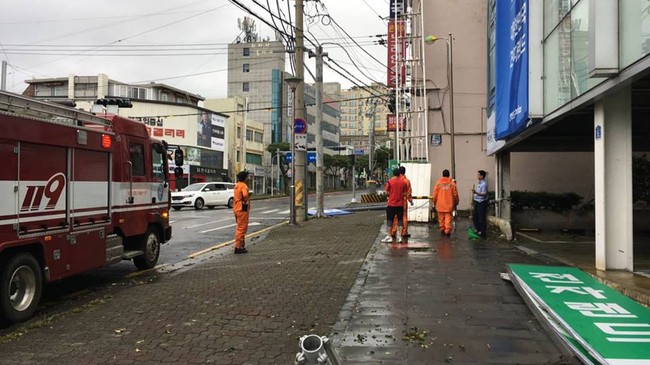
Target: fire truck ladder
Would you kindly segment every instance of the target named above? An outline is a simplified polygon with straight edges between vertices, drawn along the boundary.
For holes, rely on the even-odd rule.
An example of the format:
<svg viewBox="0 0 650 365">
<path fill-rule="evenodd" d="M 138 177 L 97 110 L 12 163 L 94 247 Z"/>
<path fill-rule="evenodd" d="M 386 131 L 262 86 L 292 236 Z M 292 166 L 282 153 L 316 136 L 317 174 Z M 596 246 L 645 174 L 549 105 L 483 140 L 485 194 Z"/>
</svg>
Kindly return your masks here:
<svg viewBox="0 0 650 365">
<path fill-rule="evenodd" d="M 99 117 L 87 112 L 59 105 L 52 103 L 34 99 L 10 92 L 0 90 L 0 113 L 11 115 L 19 115 L 22 117 L 29 117 L 41 120 L 49 123 L 73 126 L 77 128 L 86 124 L 91 124 L 103 126 L 111 128 L 112 124 L 109 120 Z"/>
</svg>

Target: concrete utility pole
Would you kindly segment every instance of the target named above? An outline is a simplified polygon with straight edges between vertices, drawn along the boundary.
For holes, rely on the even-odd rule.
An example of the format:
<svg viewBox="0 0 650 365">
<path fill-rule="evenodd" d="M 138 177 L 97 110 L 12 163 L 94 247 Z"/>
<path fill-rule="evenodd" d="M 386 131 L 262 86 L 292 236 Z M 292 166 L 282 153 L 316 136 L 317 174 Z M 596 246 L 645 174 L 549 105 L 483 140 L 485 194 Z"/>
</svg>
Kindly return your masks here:
<svg viewBox="0 0 650 365">
<path fill-rule="evenodd" d="M 7 61 L 2 60 L 1 75 L 0 73 L 1 78 L 0 83 L 0 90 L 6 90 L 7 67 Z"/>
<path fill-rule="evenodd" d="M 316 185 L 317 205 L 315 217 L 321 218 L 325 216 L 324 211 L 324 175 L 323 152 L 323 139 L 322 130 L 323 108 L 323 58 L 329 54 L 323 52 L 322 46 L 318 46 L 315 54 L 313 51 L 308 52 L 310 57 L 316 57 L 316 113 L 316 129 L 315 133 L 316 147 Z"/>
<path fill-rule="evenodd" d="M 295 159 L 295 188 L 296 193 L 294 197 L 296 209 L 296 222 L 302 222 L 307 220 L 307 193 L 306 178 L 306 151 L 295 151 L 295 155 L 291 157 Z M 304 43 L 303 20 L 303 0 L 296 0 L 295 5 L 295 33 L 296 37 L 295 44 L 295 59 L 296 65 L 295 76 L 300 79 L 304 80 Z M 294 98 L 294 104 L 295 113 L 293 117 L 294 119 L 300 118 L 304 119 L 305 114 L 304 105 L 304 81 L 297 86 Z"/>
<path fill-rule="evenodd" d="M 368 161 L 369 169 L 369 180 L 373 178 L 373 161 L 375 145 L 375 130 L 376 114 L 377 100 L 373 99 L 371 102 L 371 107 L 370 112 L 366 115 L 371 118 L 371 123 L 369 127 L 369 151 L 368 149 L 369 155 Z"/>
</svg>

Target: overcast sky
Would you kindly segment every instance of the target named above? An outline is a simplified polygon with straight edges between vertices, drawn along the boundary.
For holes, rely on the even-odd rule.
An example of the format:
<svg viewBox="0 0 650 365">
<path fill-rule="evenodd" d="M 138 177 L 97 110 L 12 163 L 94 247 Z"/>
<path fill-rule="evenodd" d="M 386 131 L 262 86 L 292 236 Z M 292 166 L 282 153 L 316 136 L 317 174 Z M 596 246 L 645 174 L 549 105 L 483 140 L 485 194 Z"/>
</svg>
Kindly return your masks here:
<svg viewBox="0 0 650 365">
<path fill-rule="evenodd" d="M 237 22 L 248 14 L 227 0 L 26 0 L 8 1 L 4 0 L 0 14 L 0 59 L 8 62 L 7 90 L 21 93 L 26 87 L 24 80 L 35 78 L 63 77 L 68 75 L 89 76 L 105 73 L 112 79 L 128 83 L 151 82 L 162 83 L 210 98 L 226 98 L 227 68 L 227 44 L 232 43 L 242 34 Z M 389 12 L 388 0 L 305 0 L 305 28 L 308 37 L 318 40 L 332 59 L 359 79 L 356 83 L 386 82 L 386 48 L 378 43 L 377 35 L 386 33 L 387 23 L 380 17 L 387 17 Z M 278 3 L 286 17 L 290 7 L 292 19 L 294 15 L 294 1 L 282 0 L 238 0 L 270 23 L 271 15 L 264 9 L 254 3 L 269 4 L 276 14 Z M 333 72 L 326 66 L 324 72 L 324 82 L 340 82 L 344 88 L 353 87 L 353 83 Z M 261 21 L 251 16 L 256 21 L 257 31 L 262 38 L 275 39 L 275 33 Z M 305 57 L 306 66 L 315 72 L 314 60 Z M 364 50 L 347 39 L 345 32 L 356 40 Z M 322 15 L 329 14 L 331 19 Z"/>
</svg>

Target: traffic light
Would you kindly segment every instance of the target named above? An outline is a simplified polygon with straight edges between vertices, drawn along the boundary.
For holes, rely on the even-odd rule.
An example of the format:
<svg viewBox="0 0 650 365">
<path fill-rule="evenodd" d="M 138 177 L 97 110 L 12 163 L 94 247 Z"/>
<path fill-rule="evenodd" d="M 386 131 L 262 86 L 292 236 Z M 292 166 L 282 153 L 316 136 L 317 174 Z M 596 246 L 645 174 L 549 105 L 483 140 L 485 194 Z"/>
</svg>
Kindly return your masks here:
<svg viewBox="0 0 650 365">
<path fill-rule="evenodd" d="M 388 104 L 387 106 L 390 112 L 394 114 L 396 111 L 396 99 L 394 95 L 390 95 L 389 98 Z"/>
<path fill-rule="evenodd" d="M 357 155 L 352 154 L 350 155 L 349 156 L 349 161 L 350 165 L 355 165 L 355 156 Z"/>
</svg>

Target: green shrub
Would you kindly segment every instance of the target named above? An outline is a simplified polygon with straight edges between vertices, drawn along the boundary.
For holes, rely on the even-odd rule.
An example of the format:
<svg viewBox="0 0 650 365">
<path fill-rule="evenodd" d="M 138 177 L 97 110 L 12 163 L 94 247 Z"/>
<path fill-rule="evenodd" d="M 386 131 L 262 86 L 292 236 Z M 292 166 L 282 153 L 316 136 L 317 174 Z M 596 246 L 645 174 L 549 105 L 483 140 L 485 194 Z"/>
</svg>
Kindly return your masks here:
<svg viewBox="0 0 650 365">
<path fill-rule="evenodd" d="M 572 192 L 566 193 L 531 192 L 526 191 L 511 191 L 511 210 L 518 210 L 530 209 L 539 210 L 549 210 L 555 212 L 564 212 L 572 209 L 578 206 L 582 201 L 584 199 L 577 194 Z"/>
</svg>

